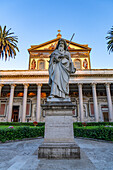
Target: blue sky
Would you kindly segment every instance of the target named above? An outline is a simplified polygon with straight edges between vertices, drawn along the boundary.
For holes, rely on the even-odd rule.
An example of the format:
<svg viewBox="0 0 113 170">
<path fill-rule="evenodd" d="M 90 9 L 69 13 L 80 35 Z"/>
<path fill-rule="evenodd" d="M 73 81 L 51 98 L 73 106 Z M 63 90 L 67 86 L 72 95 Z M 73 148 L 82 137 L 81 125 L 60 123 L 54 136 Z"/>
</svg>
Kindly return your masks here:
<svg viewBox="0 0 113 170">
<path fill-rule="evenodd" d="M 6 1 L 0 0 L 0 24 L 2 27 L 6 25 L 7 29 L 12 28 L 12 32 L 14 31 L 15 35 L 17 35 L 19 41 L 18 46 L 20 51 L 17 55 L 15 59 L 10 59 L 10 61 L 5 61 L 0 59 L 0 70 L 17 70 L 19 69 L 24 70 L 28 69 L 29 59 L 29 55 L 27 49 L 30 48 L 30 45 L 37 45 L 52 39 L 56 38 L 57 30 L 60 29 L 63 37 L 69 40 L 74 32 L 75 34 L 73 41 L 80 44 L 88 44 L 91 49 L 92 47 L 91 56 L 91 67 L 95 69 L 113 68 L 113 53 L 109 54 L 107 50 L 106 39 L 107 33 L 113 25 L 113 0 L 55 0 L 57 1 L 49 0 L 4 0 Z"/>
</svg>

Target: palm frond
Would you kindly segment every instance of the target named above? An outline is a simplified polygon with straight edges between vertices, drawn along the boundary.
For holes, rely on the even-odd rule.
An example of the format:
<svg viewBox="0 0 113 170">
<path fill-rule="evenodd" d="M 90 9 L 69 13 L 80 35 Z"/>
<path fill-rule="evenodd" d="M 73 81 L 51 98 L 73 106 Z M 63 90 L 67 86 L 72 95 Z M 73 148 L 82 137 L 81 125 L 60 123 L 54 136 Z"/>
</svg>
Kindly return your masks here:
<svg viewBox="0 0 113 170">
<path fill-rule="evenodd" d="M 11 34 L 8 32 L 12 29 L 10 28 L 6 33 L 7 35 Z"/>
<path fill-rule="evenodd" d="M 110 55 L 110 52 L 113 52 L 113 25 L 111 29 L 111 30 L 108 31 L 108 36 L 104 37 L 106 38 L 107 41 L 108 39 L 107 45 L 107 49 L 109 52 Z"/>
<path fill-rule="evenodd" d="M 2 27 L 0 25 L 0 36 L 2 33 Z"/>
<path fill-rule="evenodd" d="M 17 46 L 18 41 L 18 37 L 16 36 L 14 36 L 14 32 L 10 32 L 11 28 L 7 31 L 6 30 L 6 26 L 4 26 L 3 31 L 1 26 L 0 25 L 0 57 L 2 57 L 2 59 L 5 58 L 5 62 L 6 61 L 8 57 L 14 57 L 15 59 L 16 53 L 16 49 L 19 53 L 19 50 Z"/>
<path fill-rule="evenodd" d="M 4 35 L 6 31 L 6 26 L 4 26 L 3 33 Z"/>
</svg>

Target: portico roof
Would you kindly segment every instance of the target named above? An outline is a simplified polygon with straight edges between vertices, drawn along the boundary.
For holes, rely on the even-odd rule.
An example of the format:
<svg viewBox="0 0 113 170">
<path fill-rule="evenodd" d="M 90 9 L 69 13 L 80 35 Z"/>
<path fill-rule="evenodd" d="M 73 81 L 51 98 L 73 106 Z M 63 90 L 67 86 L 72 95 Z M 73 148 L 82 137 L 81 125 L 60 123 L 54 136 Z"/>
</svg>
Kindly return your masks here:
<svg viewBox="0 0 113 170">
<path fill-rule="evenodd" d="M 49 51 L 54 50 L 56 45 L 61 37 L 62 37 L 60 33 L 58 33 L 57 36 L 57 38 L 53 39 L 41 44 L 37 45 L 31 45 L 31 48 L 28 49 L 29 54 L 30 52 L 34 52 L 42 50 L 46 51 L 45 50 Z M 72 50 L 79 51 L 77 50 L 82 51 L 91 51 L 91 48 L 88 47 L 88 45 L 83 45 L 73 42 L 71 42 L 69 46 L 69 51 L 74 51 Z M 67 44 L 70 42 L 70 41 L 66 39 L 65 40 Z"/>
</svg>

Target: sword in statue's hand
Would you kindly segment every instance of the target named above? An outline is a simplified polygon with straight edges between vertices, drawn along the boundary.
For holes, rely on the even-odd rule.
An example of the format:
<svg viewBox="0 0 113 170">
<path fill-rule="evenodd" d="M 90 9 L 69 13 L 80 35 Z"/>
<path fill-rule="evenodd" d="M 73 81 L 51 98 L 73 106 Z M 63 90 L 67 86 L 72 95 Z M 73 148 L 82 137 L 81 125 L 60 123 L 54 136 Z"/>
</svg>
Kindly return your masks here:
<svg viewBox="0 0 113 170">
<path fill-rule="evenodd" d="M 66 50 L 67 51 L 70 44 L 75 34 L 74 32 L 73 34 L 67 47 Z"/>
</svg>

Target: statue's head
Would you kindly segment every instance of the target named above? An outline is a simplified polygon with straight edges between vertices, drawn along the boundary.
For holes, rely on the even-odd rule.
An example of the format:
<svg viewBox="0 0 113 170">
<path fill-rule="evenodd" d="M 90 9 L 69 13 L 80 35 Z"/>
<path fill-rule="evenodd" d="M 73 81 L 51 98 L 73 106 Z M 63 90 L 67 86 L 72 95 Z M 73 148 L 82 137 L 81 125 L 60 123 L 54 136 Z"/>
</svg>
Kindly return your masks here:
<svg viewBox="0 0 113 170">
<path fill-rule="evenodd" d="M 58 45 L 57 43 L 56 49 L 61 50 L 59 51 L 68 50 L 67 47 L 66 41 L 64 39 L 60 39 L 58 42 Z"/>
</svg>

